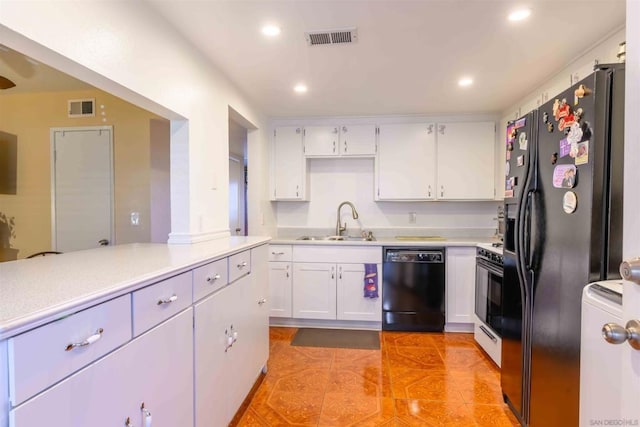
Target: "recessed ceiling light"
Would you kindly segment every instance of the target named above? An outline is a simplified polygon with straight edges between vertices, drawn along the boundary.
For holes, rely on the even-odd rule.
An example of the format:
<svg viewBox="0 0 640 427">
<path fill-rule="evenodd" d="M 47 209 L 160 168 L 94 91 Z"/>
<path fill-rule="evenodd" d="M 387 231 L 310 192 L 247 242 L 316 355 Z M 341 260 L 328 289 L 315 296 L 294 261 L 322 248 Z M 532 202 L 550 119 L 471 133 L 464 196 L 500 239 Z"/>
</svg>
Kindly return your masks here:
<svg viewBox="0 0 640 427">
<path fill-rule="evenodd" d="M 531 13 L 531 9 L 521 9 L 513 12 L 509 14 L 508 19 L 510 21 L 520 21 L 525 19 L 529 17 Z"/>
<path fill-rule="evenodd" d="M 269 24 L 262 27 L 262 31 L 263 35 L 271 37 L 274 37 L 280 34 L 281 30 L 278 26 Z"/>
<path fill-rule="evenodd" d="M 466 87 L 472 85 L 474 80 L 468 77 L 463 77 L 465 78 L 461 78 L 458 82 L 458 85 L 462 87 Z"/>
<path fill-rule="evenodd" d="M 306 93 L 308 89 L 306 85 L 301 83 L 299 83 L 294 87 L 294 91 L 297 93 Z"/>
</svg>

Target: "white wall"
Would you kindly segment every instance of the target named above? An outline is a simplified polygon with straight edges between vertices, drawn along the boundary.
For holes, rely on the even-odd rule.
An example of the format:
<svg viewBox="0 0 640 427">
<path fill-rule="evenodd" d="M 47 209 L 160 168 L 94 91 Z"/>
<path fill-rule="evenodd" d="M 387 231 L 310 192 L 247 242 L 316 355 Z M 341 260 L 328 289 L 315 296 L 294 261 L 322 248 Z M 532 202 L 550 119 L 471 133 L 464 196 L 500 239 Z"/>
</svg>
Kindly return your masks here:
<svg viewBox="0 0 640 427">
<path fill-rule="evenodd" d="M 150 183 L 150 241 L 156 243 L 166 243 L 171 229 L 171 205 L 169 189 L 170 187 L 170 155 L 169 122 L 162 120 L 150 120 L 150 175 L 149 179 Z"/>
<path fill-rule="evenodd" d="M 246 98 L 195 49 L 173 31 L 145 2 L 57 2 L 0 0 L 0 37 L 5 45 L 171 120 L 171 243 L 188 243 L 228 235 L 228 112 L 230 106 L 259 129 L 249 134 L 249 156 L 256 164 L 252 171 L 263 177 L 254 182 L 266 181 L 268 175 L 267 156 L 268 141 L 264 116 L 247 102 Z M 270 234 L 275 226 L 274 212 L 267 200 L 267 184 L 249 189 L 250 228 L 258 234 Z"/>
<path fill-rule="evenodd" d="M 506 129 L 508 121 L 513 120 L 535 109 L 572 85 L 592 73 L 595 62 L 604 63 L 613 63 L 618 62 L 617 56 L 619 43 L 625 41 L 625 29 L 622 28 L 596 44 L 590 49 L 572 61 L 562 70 L 549 70 L 551 76 L 519 101 L 502 112 L 499 127 L 499 160 L 498 164 L 500 180 L 500 189 L 504 184 L 504 174 L 506 139 Z"/>
</svg>

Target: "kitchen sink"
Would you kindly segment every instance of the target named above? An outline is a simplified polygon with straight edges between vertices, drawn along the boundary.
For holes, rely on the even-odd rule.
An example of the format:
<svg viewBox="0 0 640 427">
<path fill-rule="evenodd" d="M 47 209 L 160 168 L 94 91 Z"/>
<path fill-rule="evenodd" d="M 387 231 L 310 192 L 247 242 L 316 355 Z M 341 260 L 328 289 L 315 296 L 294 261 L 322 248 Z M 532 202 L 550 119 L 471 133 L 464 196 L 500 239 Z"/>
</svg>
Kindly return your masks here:
<svg viewBox="0 0 640 427">
<path fill-rule="evenodd" d="M 317 241 L 321 240 L 326 241 L 373 241 L 377 240 L 373 237 L 369 238 L 360 236 L 340 236 L 335 235 L 331 236 L 302 236 L 297 238 L 297 240 L 312 241 Z"/>
</svg>

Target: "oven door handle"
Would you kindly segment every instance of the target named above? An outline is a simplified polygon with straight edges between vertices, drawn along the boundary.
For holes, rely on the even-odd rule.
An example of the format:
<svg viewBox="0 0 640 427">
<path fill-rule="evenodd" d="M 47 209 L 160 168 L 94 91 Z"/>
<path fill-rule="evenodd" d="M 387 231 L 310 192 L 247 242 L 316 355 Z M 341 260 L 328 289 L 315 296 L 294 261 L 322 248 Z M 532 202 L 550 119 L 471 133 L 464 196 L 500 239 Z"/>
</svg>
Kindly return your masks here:
<svg viewBox="0 0 640 427">
<path fill-rule="evenodd" d="M 482 268 L 500 277 L 503 277 L 503 270 L 498 266 L 481 258 L 476 258 L 477 266 Z"/>
<path fill-rule="evenodd" d="M 488 329 L 483 326 L 485 325 L 479 325 L 479 329 L 480 329 L 495 343 L 497 343 L 497 339 Z"/>
</svg>

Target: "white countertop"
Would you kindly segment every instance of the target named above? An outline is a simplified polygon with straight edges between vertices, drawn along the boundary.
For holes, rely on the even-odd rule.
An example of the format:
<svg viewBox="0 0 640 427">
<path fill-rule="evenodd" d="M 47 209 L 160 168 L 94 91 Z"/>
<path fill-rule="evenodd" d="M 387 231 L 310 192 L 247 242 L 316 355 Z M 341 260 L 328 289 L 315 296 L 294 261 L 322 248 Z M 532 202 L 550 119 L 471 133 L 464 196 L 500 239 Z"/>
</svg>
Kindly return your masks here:
<svg viewBox="0 0 640 427">
<path fill-rule="evenodd" d="M 459 246 L 476 246 L 480 244 L 485 244 L 490 247 L 492 243 L 498 241 L 494 238 L 468 237 L 445 238 L 441 240 L 399 240 L 393 237 L 382 237 L 378 238 L 374 241 L 354 240 L 343 241 L 327 240 L 298 240 L 292 237 L 279 237 L 272 239 L 271 244 L 317 245 L 348 246 L 387 246 L 410 247 L 436 247 Z"/>
<path fill-rule="evenodd" d="M 231 237 L 223 239 L 187 245 L 147 244 L 132 244 L 111 246 L 44 257 L 0 263 L 0 341 L 29 329 L 166 278 L 219 258 L 268 242 L 269 237 Z"/>
</svg>

